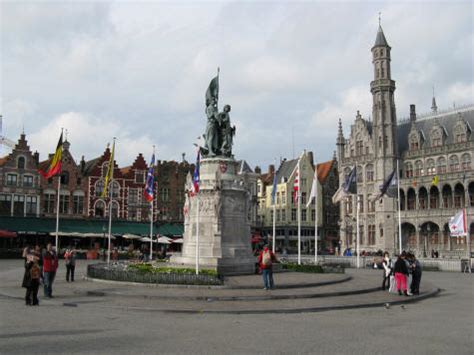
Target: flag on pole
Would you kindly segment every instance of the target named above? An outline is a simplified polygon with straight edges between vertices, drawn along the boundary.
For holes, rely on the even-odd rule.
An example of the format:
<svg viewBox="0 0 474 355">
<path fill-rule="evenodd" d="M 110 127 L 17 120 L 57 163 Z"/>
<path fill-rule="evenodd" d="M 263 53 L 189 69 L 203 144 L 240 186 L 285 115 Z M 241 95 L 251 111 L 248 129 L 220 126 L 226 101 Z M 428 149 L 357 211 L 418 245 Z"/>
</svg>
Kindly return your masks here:
<svg viewBox="0 0 474 355">
<path fill-rule="evenodd" d="M 191 190 L 191 194 L 192 196 L 196 195 L 199 191 L 200 177 L 200 150 L 198 150 L 196 161 L 195 169 L 193 174 L 192 181 L 193 182 Z"/>
<path fill-rule="evenodd" d="M 145 187 L 144 194 L 145 199 L 149 202 L 152 202 L 154 198 L 154 170 L 155 158 L 155 154 L 153 153 L 151 160 L 150 166 L 148 170 Z"/>
<path fill-rule="evenodd" d="M 439 180 L 439 176 L 435 175 L 432 179 L 431 185 L 432 184 L 434 186 L 438 186 Z"/>
<path fill-rule="evenodd" d="M 308 208 L 312 202 L 313 198 L 316 199 L 317 191 L 317 179 L 318 181 L 317 174 L 317 166 L 316 164 L 312 184 L 310 195 L 307 203 L 306 208 Z M 317 201 L 316 202 L 317 204 Z"/>
<path fill-rule="evenodd" d="M 345 197 L 349 194 L 357 194 L 357 176 L 356 167 L 354 167 L 350 173 L 346 178 L 344 182 L 341 186 L 336 192 L 333 196 L 332 199 L 333 203 L 337 203 L 339 202 Z"/>
<path fill-rule="evenodd" d="M 272 205 L 276 204 L 275 203 L 275 198 L 277 190 L 277 174 L 278 173 L 274 172 L 273 184 L 271 196 Z"/>
<path fill-rule="evenodd" d="M 38 171 L 44 178 L 48 179 L 56 175 L 61 173 L 62 165 L 62 161 L 63 139 L 63 134 L 61 131 L 61 133 L 54 156 L 50 159 L 49 163 L 46 169 L 41 169 L 41 167 Z"/>
<path fill-rule="evenodd" d="M 300 160 L 298 160 L 297 165 L 295 171 L 295 176 L 293 188 L 293 197 L 295 205 L 298 201 L 299 197 L 299 192 L 300 184 L 299 180 L 300 170 L 299 164 Z"/>
<path fill-rule="evenodd" d="M 104 187 L 101 196 L 103 198 L 107 196 L 107 192 L 109 183 L 113 178 L 114 157 L 115 141 L 114 142 L 112 148 L 111 154 L 110 155 L 109 162 L 106 175 L 105 178 Z"/>
<path fill-rule="evenodd" d="M 459 211 L 456 215 L 450 218 L 449 223 L 449 227 L 451 234 L 452 237 L 467 236 L 467 223 L 466 212 L 464 208 L 463 210 Z"/>
<path fill-rule="evenodd" d="M 378 194 L 371 198 L 371 201 L 376 201 L 380 199 L 385 195 L 389 197 L 393 198 L 397 197 L 397 193 L 398 185 L 396 170 L 394 170 L 384 181 L 382 185 L 380 185 Z"/>
</svg>

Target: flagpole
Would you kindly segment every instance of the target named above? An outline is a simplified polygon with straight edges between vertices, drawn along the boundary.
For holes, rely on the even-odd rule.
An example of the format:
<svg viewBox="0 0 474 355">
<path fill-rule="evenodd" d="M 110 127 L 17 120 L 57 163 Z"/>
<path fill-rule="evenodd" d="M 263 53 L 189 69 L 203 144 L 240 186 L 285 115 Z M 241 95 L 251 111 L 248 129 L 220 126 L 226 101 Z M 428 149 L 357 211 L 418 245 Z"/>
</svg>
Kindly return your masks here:
<svg viewBox="0 0 474 355">
<path fill-rule="evenodd" d="M 357 264 L 357 268 L 360 268 L 360 240 L 359 221 L 359 216 L 360 204 L 359 197 L 360 196 L 356 195 L 357 202 L 356 211 L 356 248 L 357 260 L 356 258 Z"/>
<path fill-rule="evenodd" d="M 59 253 L 59 216 L 60 198 L 60 194 L 61 178 L 61 174 L 59 174 L 58 177 L 58 185 L 57 196 L 58 194 L 57 202 L 56 221 L 56 229 L 55 240 L 56 252 Z"/>
<path fill-rule="evenodd" d="M 318 253 L 318 195 L 317 191 L 318 185 L 317 187 L 318 182 L 317 167 L 317 163 L 315 166 L 315 178 L 314 176 L 315 182 L 314 180 L 315 194 L 314 198 L 315 200 L 315 264 L 317 264 L 318 260 L 317 251 Z"/>
<path fill-rule="evenodd" d="M 276 230 L 276 215 L 275 217 L 276 211 L 276 205 L 274 200 L 273 203 L 273 230 L 272 245 L 272 249 L 273 253 L 275 253 L 275 249 L 276 237 L 275 238 Z"/>
<path fill-rule="evenodd" d="M 150 203 L 150 262 L 152 261 L 153 245 L 153 207 L 153 199 Z"/>
<path fill-rule="evenodd" d="M 300 163 L 301 157 L 300 157 L 297 164 L 298 180 L 298 189 L 297 193 L 298 205 L 298 265 L 301 265 L 301 180 Z"/>
<path fill-rule="evenodd" d="M 195 260 L 196 266 L 196 275 L 199 275 L 199 193 L 200 192 L 196 193 L 196 216 L 197 220 L 196 227 L 196 262 Z"/>
<path fill-rule="evenodd" d="M 398 204 L 398 217 L 399 241 L 399 250 L 401 256 L 402 250 L 402 239 L 401 220 L 400 200 L 400 187 L 399 168 L 399 161 L 397 158 L 397 169 L 396 173 L 397 181 Z"/>
<path fill-rule="evenodd" d="M 153 198 L 150 202 L 150 262 L 152 261 L 153 251 L 153 226 L 154 216 L 153 205 L 154 199 L 154 195 L 153 193 Z M 153 145 L 153 158 L 151 164 L 152 164 L 151 168 L 153 169 L 154 160 L 155 156 L 155 145 Z M 154 184 L 152 184 L 152 194 L 153 192 Z M 148 176 L 147 179 L 148 181 Z M 158 240 L 158 235 L 157 238 Z"/>
<path fill-rule="evenodd" d="M 108 248 L 107 263 L 110 264 L 111 244 L 111 236 L 112 216 L 112 212 L 113 194 L 112 196 L 114 177 L 114 161 L 113 156 L 111 161 L 108 163 L 113 165 L 108 167 L 111 168 L 111 179 L 110 184 L 108 184 L 112 187 L 109 189 L 109 195 L 110 199 L 109 204 L 109 217 L 108 236 Z M 111 154 L 114 154 L 115 142 L 115 136 L 112 150 L 113 149 Z"/>
</svg>

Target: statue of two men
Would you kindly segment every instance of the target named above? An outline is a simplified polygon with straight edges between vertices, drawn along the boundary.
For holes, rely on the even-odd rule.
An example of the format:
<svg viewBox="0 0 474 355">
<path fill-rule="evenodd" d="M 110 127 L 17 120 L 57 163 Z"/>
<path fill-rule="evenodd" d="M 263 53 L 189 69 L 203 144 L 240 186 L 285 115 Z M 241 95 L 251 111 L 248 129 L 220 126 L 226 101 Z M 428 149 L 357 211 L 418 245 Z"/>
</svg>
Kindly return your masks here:
<svg viewBox="0 0 474 355">
<path fill-rule="evenodd" d="M 201 149 L 202 155 L 208 157 L 221 156 L 221 155 L 229 157 L 232 155 L 233 136 L 235 135 L 235 126 L 231 127 L 229 113 L 231 110 L 231 105 L 225 105 L 223 111 L 223 112 L 218 113 L 218 76 L 211 81 L 211 82 L 206 94 L 206 114 L 208 118 L 205 135 L 204 133 L 205 145 Z"/>
</svg>

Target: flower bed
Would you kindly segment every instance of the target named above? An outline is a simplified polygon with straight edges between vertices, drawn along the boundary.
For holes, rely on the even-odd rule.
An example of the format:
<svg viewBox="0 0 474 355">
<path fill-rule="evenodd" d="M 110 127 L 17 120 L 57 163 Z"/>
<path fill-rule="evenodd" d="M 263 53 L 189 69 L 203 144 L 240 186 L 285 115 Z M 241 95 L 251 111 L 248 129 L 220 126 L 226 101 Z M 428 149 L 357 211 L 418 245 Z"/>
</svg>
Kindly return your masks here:
<svg viewBox="0 0 474 355">
<path fill-rule="evenodd" d="M 312 273 L 343 273 L 345 272 L 344 268 L 339 265 L 313 264 L 302 264 L 300 265 L 296 263 L 288 262 L 282 262 L 282 268 L 289 271 L 299 272 Z"/>
</svg>

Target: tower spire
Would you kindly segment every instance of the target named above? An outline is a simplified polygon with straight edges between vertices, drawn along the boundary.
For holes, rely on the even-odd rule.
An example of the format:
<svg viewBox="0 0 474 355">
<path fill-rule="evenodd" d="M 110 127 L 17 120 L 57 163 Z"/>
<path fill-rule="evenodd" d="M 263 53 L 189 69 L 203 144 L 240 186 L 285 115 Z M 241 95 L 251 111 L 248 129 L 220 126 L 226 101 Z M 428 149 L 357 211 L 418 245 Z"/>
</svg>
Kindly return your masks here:
<svg viewBox="0 0 474 355">
<path fill-rule="evenodd" d="M 436 103 L 435 94 L 435 90 L 433 85 L 432 89 L 433 93 L 432 102 L 432 107 L 431 105 L 432 112 L 436 114 L 437 112 L 437 108 L 438 110 Z"/>
</svg>

